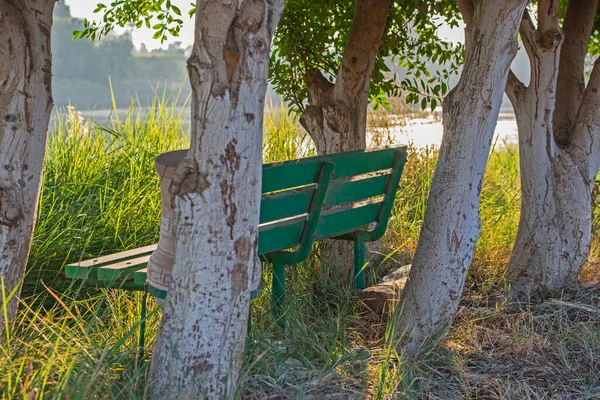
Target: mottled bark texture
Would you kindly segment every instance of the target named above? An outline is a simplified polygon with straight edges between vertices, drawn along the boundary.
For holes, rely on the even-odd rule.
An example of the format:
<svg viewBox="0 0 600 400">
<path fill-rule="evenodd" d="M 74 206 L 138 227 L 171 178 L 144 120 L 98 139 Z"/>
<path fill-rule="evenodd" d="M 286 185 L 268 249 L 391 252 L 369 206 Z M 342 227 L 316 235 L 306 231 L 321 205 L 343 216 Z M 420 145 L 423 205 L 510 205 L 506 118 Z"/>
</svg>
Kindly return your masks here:
<svg viewBox="0 0 600 400">
<path fill-rule="evenodd" d="M 283 7 L 283 0 L 249 0 L 243 1 L 197 0 L 195 39 L 188 67 L 193 92 L 192 103 L 192 135 L 189 153 L 179 165 L 171 187 L 173 199 L 177 238 L 175 266 L 151 366 L 151 398 L 158 399 L 232 398 L 236 395 L 246 339 L 251 282 L 259 264 L 257 248 L 262 162 L 262 125 L 270 46 L 273 33 Z"/>
<path fill-rule="evenodd" d="M 340 66 L 333 84 L 318 71 L 313 71 L 305 76 L 309 97 L 309 104 L 300 117 L 300 122 L 310 135 L 314 142 L 319 155 L 363 149 L 366 147 L 367 110 L 369 101 L 369 85 L 391 5 L 391 0 L 356 0 L 354 16 Z M 320 255 L 325 267 L 334 271 L 345 271 L 346 278 L 351 276 L 353 263 L 353 248 L 351 243 L 340 241 L 326 241 L 321 247 Z"/>
<path fill-rule="evenodd" d="M 431 188 L 423 226 L 408 282 L 403 291 L 398 311 L 400 315 L 397 333 L 403 335 L 402 343 L 410 354 L 419 349 L 423 342 L 434 334 L 443 333 L 454 317 L 480 232 L 481 224 L 478 211 L 481 186 L 510 65 L 517 51 L 517 34 L 527 0 L 481 0 L 476 3 L 473 16 L 465 31 L 466 59 L 459 83 L 446 97 L 443 104 L 443 116 L 444 134 L 439 157 Z"/>
<path fill-rule="evenodd" d="M 0 294 L 0 308 L 7 309 L 9 322 L 15 316 L 21 284 L 29 253 L 37 208 L 49 119 L 53 104 L 51 86 L 51 31 L 54 0 L 0 0 L 0 279 L 4 283 L 4 299 L 12 295 L 5 305 Z M 0 331 L 4 331 L 5 318 L 0 317 Z"/>
<path fill-rule="evenodd" d="M 521 26 L 521 36 L 531 64 L 531 82 L 527 88 L 516 79 L 510 81 L 507 90 L 514 109 L 518 125 L 522 198 L 519 228 L 509 263 L 506 277 L 510 286 L 510 300 L 514 302 L 525 301 L 541 290 L 557 290 L 575 282 L 580 270 L 587 258 L 591 243 L 593 182 L 598 172 L 600 137 L 600 68 L 597 61 L 586 89 L 584 78 L 584 63 L 598 2 L 594 0 L 570 0 L 562 29 L 558 17 L 558 1 L 540 0 L 538 4 L 537 28 L 528 17 Z"/>
</svg>

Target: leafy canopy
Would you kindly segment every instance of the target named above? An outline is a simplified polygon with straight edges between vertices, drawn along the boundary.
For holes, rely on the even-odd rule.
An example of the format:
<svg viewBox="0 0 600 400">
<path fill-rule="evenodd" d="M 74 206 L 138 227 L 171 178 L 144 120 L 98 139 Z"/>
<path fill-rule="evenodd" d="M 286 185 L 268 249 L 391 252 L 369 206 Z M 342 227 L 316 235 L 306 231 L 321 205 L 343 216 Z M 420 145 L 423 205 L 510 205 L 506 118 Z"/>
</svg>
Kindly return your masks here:
<svg viewBox="0 0 600 400">
<path fill-rule="evenodd" d="M 447 92 L 447 80 L 462 62 L 463 47 L 438 38 L 438 28 L 445 23 L 452 27 L 458 26 L 458 13 L 454 1 L 416 0 L 398 0 L 393 3 L 371 79 L 370 98 L 376 108 L 383 106 L 389 109 L 388 97 L 399 96 L 402 90 L 408 93 L 406 99 L 408 103 L 420 103 L 424 109 L 428 104 L 434 110 L 441 96 Z M 354 0 L 286 0 L 286 6 L 274 38 L 274 47 L 271 57 L 269 77 L 280 95 L 297 110 L 303 111 L 309 93 L 302 77 L 318 69 L 333 82 L 337 74 L 354 15 Z M 408 72 L 401 80 L 388 67 L 395 63 Z M 436 63 L 440 66 L 432 74 L 431 62 Z"/>
<path fill-rule="evenodd" d="M 448 91 L 447 81 L 450 75 L 456 71 L 462 62 L 464 50 L 462 44 L 454 44 L 439 38 L 438 28 L 443 24 L 458 27 L 459 15 L 453 0 L 398 0 L 393 2 L 371 80 L 370 99 L 376 108 L 383 106 L 390 109 L 388 98 L 398 96 L 404 91 L 408 103 L 435 109 L 443 95 Z M 285 9 L 274 37 L 274 48 L 270 59 L 269 79 L 276 91 L 297 112 L 303 111 L 308 100 L 308 93 L 303 78 L 307 72 L 318 69 L 333 82 L 339 67 L 354 14 L 354 0 L 286 0 Z M 101 38 L 115 28 L 133 24 L 138 28 L 144 25 L 154 30 L 154 38 L 163 41 L 170 35 L 178 37 L 183 22 L 180 9 L 168 0 L 114 0 L 109 6 L 99 3 L 94 13 L 103 14 L 100 21 L 84 21 L 84 30 L 74 32 L 74 38 Z M 389 67 L 395 63 L 409 73 L 399 80 Z M 195 13 L 195 8 L 191 8 L 190 17 Z M 431 63 L 437 64 L 438 68 L 431 68 Z"/>
</svg>

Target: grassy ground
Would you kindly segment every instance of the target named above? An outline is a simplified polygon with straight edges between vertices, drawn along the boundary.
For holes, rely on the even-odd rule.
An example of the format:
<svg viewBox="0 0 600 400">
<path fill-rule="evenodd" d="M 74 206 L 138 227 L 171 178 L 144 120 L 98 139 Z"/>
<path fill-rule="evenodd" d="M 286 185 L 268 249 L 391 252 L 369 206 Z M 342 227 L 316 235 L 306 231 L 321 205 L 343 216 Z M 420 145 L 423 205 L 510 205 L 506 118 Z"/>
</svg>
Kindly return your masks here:
<svg viewBox="0 0 600 400">
<path fill-rule="evenodd" d="M 516 314 L 507 311 L 502 302 L 502 277 L 516 231 L 519 211 L 518 155 L 515 146 L 497 143 L 491 156 L 482 193 L 481 212 L 484 227 L 459 313 L 445 341 L 433 341 L 413 360 L 394 352 L 393 325 L 361 307 L 349 289 L 336 283 L 315 259 L 291 270 L 285 334 L 278 330 L 270 318 L 268 289 L 253 304 L 253 340 L 248 348 L 241 395 L 245 398 L 387 398 L 444 399 L 600 398 L 600 289 L 597 262 L 591 261 L 582 275 L 586 285 L 548 297 L 535 299 L 525 311 Z M 59 118 L 49 144 L 39 215 L 18 319 L 13 331 L 5 334 L 7 346 L 0 348 L 0 392 L 2 399 L 75 398 L 139 399 L 145 396 L 151 346 L 158 328 L 159 313 L 152 305 L 147 327 L 148 350 L 141 360 L 136 348 L 141 295 L 112 290 L 98 290 L 69 285 L 60 269 L 68 262 L 156 242 L 159 216 L 158 182 L 151 161 L 156 154 L 186 146 L 186 126 L 182 115 L 164 99 L 158 99 L 154 111 L 141 116 L 133 107 L 126 116 L 120 115 L 107 128 L 83 124 L 74 111 Z M 436 158 L 434 149 L 412 150 L 385 241 L 388 248 L 386 262 L 373 267 L 372 282 L 392 268 L 409 262 L 416 247 Z M 265 122 L 264 161 L 282 160 L 310 155 L 312 151 L 284 110 L 272 110 Z M 372 117 L 378 128 L 387 126 L 385 112 Z M 597 237 L 590 260 L 597 260 L 600 249 Z"/>
</svg>

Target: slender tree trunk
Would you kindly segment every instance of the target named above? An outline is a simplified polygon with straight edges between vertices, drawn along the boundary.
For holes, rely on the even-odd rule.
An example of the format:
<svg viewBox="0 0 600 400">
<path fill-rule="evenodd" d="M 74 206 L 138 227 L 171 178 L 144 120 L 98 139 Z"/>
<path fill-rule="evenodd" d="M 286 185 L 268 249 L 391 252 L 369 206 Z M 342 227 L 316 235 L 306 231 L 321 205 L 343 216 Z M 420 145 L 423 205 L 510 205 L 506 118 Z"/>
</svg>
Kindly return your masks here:
<svg viewBox="0 0 600 400">
<path fill-rule="evenodd" d="M 535 30 L 530 22 L 521 29 L 525 47 L 529 55 L 531 64 L 531 84 L 526 88 L 517 82 L 518 90 L 509 94 L 515 110 L 519 133 L 522 203 L 518 233 L 509 263 L 506 277 L 510 285 L 510 299 L 514 302 L 526 300 L 541 290 L 557 290 L 575 282 L 580 270 L 587 258 L 591 246 L 592 194 L 594 179 L 598 171 L 598 143 L 600 136 L 597 88 L 600 83 L 600 72 L 596 66 L 586 91 L 583 77 L 584 59 L 598 1 L 571 0 L 565 22 L 564 36 L 558 22 L 558 4 L 549 0 L 541 0 L 538 4 L 538 26 Z"/>
<path fill-rule="evenodd" d="M 4 299 L 13 294 L 7 304 L 3 304 L 3 297 L 0 293 L 0 308 L 7 307 L 9 323 L 16 313 L 21 283 L 27 262 L 36 215 L 50 113 L 53 105 L 51 86 L 51 32 L 54 1 L 46 0 L 0 0 L 0 278 L 4 284 Z M 5 319 L 0 316 L 0 331 L 4 332 Z"/>
<path fill-rule="evenodd" d="M 154 399 L 231 398 L 236 395 L 245 345 L 252 277 L 258 264 L 257 246 L 262 163 L 262 124 L 270 43 L 283 6 L 283 0 L 251 0 L 245 1 L 197 0 L 195 39 L 192 54 L 187 63 L 193 92 L 192 111 L 192 139 L 189 153 L 179 166 L 171 187 L 177 234 L 176 258 L 169 293 L 152 361 L 151 394 Z"/>
<path fill-rule="evenodd" d="M 309 105 L 301 115 L 300 122 L 314 141 L 317 151 L 321 155 L 362 149 L 366 148 L 366 130 L 370 80 L 384 32 L 391 5 L 391 0 L 357 0 L 355 6 L 354 17 L 335 83 L 331 83 L 317 70 L 305 77 L 309 95 Z M 320 254 L 324 265 L 332 271 L 344 271 L 347 278 L 351 276 L 353 264 L 353 248 L 352 243 L 340 241 L 326 241 L 322 246 Z"/>
<path fill-rule="evenodd" d="M 437 165 L 431 188 L 423 227 L 407 284 L 402 293 L 398 334 L 404 334 L 402 342 L 410 353 L 416 351 L 427 338 L 446 329 L 454 317 L 480 232 L 481 226 L 478 210 L 481 186 L 510 65 L 517 51 L 517 32 L 528 0 L 483 0 L 477 2 L 472 19 L 466 29 L 466 59 L 459 83 L 446 97 L 443 104 L 444 134 Z"/>
</svg>

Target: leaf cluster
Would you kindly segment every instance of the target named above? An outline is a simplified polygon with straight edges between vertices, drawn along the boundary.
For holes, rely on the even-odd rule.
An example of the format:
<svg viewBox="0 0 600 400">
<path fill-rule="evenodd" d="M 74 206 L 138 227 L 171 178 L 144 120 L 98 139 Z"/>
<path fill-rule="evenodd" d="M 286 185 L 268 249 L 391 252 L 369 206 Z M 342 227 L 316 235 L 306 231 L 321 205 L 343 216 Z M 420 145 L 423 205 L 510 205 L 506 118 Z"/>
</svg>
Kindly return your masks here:
<svg viewBox="0 0 600 400">
<path fill-rule="evenodd" d="M 463 62 L 464 52 L 462 44 L 454 44 L 439 37 L 438 30 L 443 23 L 456 28 L 460 17 L 454 0 L 394 0 L 389 14 L 384 35 L 372 75 L 370 89 L 370 99 L 375 109 L 382 107 L 392 109 L 387 99 L 406 93 L 407 102 L 435 109 L 448 90 L 447 80 Z M 309 72 L 319 70 L 333 83 L 336 78 L 354 15 L 354 0 L 286 0 L 285 8 L 274 38 L 270 62 L 269 81 L 294 111 L 301 112 L 306 106 L 308 99 L 308 91 L 303 77 Z M 74 37 L 95 39 L 106 35 L 117 26 L 123 27 L 131 22 L 138 28 L 144 25 L 154 30 L 154 38 L 164 42 L 168 35 L 178 36 L 182 27 L 181 11 L 168 0 L 115 0 L 108 6 L 100 3 L 94 12 L 103 14 L 100 22 L 84 20 L 84 30 L 74 32 Z M 390 66 L 396 64 L 407 72 L 400 79 Z M 159 22 L 152 25 L 153 17 Z M 195 8 L 191 9 L 190 16 L 195 13 Z M 439 67 L 432 70 L 432 63 Z"/>
<path fill-rule="evenodd" d="M 116 27 L 124 27 L 128 24 L 135 24 L 135 28 L 140 28 L 144 25 L 154 31 L 153 39 L 160 39 L 162 44 L 168 37 L 168 35 L 179 36 L 183 21 L 181 18 L 181 10 L 169 0 L 115 0 L 108 5 L 99 3 L 93 13 L 102 13 L 102 21 L 92 21 L 84 19 L 84 29 L 73 31 L 74 38 L 89 38 L 93 40 L 102 38 L 112 31 Z M 152 23 L 154 17 L 158 22 Z"/>
<path fill-rule="evenodd" d="M 390 109 L 388 98 L 398 96 L 405 91 L 407 102 L 435 109 L 440 99 L 448 90 L 447 80 L 452 73 L 456 72 L 463 59 L 464 50 L 462 44 L 454 44 L 439 37 L 438 30 L 443 23 L 453 27 L 458 26 L 459 14 L 454 1 L 444 0 L 439 1 L 395 0 L 391 8 L 371 79 L 370 98 L 374 108 L 384 107 Z M 274 48 L 271 54 L 269 78 L 275 89 L 298 113 L 305 109 L 308 98 L 308 91 L 304 81 L 305 76 L 318 70 L 333 83 L 337 75 L 354 15 L 354 0 L 288 0 L 274 38 Z M 395 64 L 404 69 L 407 74 L 401 78 L 389 67 Z M 437 64 L 439 68 L 432 72 L 431 63 Z"/>
</svg>

